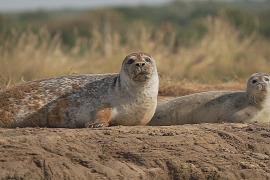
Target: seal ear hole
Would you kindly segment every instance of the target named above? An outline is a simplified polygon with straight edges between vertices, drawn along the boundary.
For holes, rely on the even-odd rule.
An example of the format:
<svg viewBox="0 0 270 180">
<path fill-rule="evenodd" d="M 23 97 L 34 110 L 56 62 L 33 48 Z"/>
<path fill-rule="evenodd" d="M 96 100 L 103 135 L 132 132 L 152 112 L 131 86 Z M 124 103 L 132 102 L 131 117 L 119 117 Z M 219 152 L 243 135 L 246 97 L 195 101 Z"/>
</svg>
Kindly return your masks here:
<svg viewBox="0 0 270 180">
<path fill-rule="evenodd" d="M 135 60 L 133 59 L 129 59 L 127 62 L 127 64 L 131 64 L 135 62 Z"/>
<path fill-rule="evenodd" d="M 253 81 L 252 79 L 252 84 L 258 83 L 257 82 L 257 80 L 255 78 Z"/>
</svg>

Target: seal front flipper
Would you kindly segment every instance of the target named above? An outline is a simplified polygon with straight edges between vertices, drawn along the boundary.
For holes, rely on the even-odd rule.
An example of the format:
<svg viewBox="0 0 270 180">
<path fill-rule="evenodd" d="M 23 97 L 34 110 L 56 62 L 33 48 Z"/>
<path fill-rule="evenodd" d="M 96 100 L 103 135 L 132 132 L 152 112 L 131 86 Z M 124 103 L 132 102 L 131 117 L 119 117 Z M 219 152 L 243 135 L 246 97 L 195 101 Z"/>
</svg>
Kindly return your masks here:
<svg viewBox="0 0 270 180">
<path fill-rule="evenodd" d="M 112 107 L 109 105 L 106 106 L 98 109 L 95 116 L 95 121 L 93 122 L 87 122 L 85 125 L 86 128 L 93 128 L 108 127 L 110 122 L 112 118 Z"/>
<path fill-rule="evenodd" d="M 104 123 L 94 122 L 96 123 L 86 123 L 85 126 L 87 128 L 97 128 L 108 127 L 109 125 L 107 122 L 106 124 Z"/>
</svg>

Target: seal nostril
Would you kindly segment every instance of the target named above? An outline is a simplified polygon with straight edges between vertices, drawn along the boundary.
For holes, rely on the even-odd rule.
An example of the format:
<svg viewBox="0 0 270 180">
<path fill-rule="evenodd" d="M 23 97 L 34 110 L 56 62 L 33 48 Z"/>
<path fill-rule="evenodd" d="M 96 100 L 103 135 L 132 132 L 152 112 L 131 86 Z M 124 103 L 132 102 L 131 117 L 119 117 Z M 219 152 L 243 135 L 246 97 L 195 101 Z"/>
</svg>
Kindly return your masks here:
<svg viewBox="0 0 270 180">
<path fill-rule="evenodd" d="M 138 67 L 142 67 L 146 64 L 144 63 L 136 63 L 136 66 Z"/>
</svg>

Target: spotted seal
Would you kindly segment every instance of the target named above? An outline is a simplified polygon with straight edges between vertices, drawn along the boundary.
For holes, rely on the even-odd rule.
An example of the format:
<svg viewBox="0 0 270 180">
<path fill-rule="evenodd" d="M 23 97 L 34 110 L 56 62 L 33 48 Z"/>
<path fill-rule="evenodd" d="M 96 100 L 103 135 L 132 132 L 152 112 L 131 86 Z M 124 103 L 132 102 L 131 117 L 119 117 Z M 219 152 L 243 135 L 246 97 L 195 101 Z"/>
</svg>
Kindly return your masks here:
<svg viewBox="0 0 270 180">
<path fill-rule="evenodd" d="M 66 128 L 89 127 L 98 127 L 116 125 L 127 125 L 131 126 L 138 125 L 145 125 L 150 121 L 156 109 L 159 81 L 156 65 L 153 57 L 145 53 L 137 52 L 139 53 L 132 53 L 125 57 L 119 74 L 82 75 L 61 77 L 29 82 L 22 84 L 16 86 L 5 90 L 0 93 L 0 127 L 62 127 Z"/>
</svg>

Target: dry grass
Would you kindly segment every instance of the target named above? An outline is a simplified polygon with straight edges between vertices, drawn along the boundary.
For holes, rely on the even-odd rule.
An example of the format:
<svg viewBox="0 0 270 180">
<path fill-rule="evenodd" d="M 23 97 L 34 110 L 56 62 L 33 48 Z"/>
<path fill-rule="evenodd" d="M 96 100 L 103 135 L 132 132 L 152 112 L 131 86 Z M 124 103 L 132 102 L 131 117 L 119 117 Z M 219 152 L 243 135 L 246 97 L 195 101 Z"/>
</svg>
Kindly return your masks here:
<svg viewBox="0 0 270 180">
<path fill-rule="evenodd" d="M 212 89 L 242 89 L 246 78 L 253 72 L 262 71 L 267 72 L 270 65 L 270 43 L 263 40 L 255 34 L 249 37 L 241 37 L 240 33 L 229 24 L 223 18 L 209 18 L 204 20 L 209 30 L 207 35 L 199 42 L 195 43 L 190 47 L 176 46 L 174 29 L 169 27 L 156 30 L 139 23 L 133 24 L 127 34 L 120 34 L 111 30 L 101 32 L 96 28 L 91 29 L 93 36 L 91 39 L 87 39 L 78 37 L 76 44 L 71 50 L 66 50 L 63 46 L 58 35 L 50 37 L 46 29 L 40 29 L 38 34 L 31 31 L 27 31 L 23 33 L 19 33 L 14 30 L 13 35 L 8 38 L 2 39 L 2 44 L 0 47 L 0 85 L 4 87 L 20 82 L 65 74 L 80 73 L 93 73 L 118 72 L 124 56 L 133 51 L 144 51 L 153 55 L 157 61 L 159 72 L 161 76 L 161 87 L 160 92 L 164 95 L 172 94 L 175 95 L 181 95 L 186 94 L 193 89 L 191 92 Z M 201 85 L 191 82 L 199 82 L 199 84 L 211 84 L 215 83 L 220 84 L 226 82 L 227 84 L 211 86 Z M 122 43 L 120 37 L 125 36 L 126 42 Z M 187 90 L 180 90 L 185 86 Z M 231 81 L 240 83 L 227 83 Z"/>
<path fill-rule="evenodd" d="M 161 79 L 160 87 L 159 91 L 159 95 L 164 96 L 182 96 L 194 93 L 209 91 L 226 90 L 226 91 L 235 90 L 245 90 L 246 86 L 246 83 L 241 81 L 242 82 L 235 82 L 237 81 L 222 83 L 212 84 L 208 84 L 196 82 L 191 82 L 186 80 L 184 81 L 179 81 L 167 80 Z"/>
</svg>

